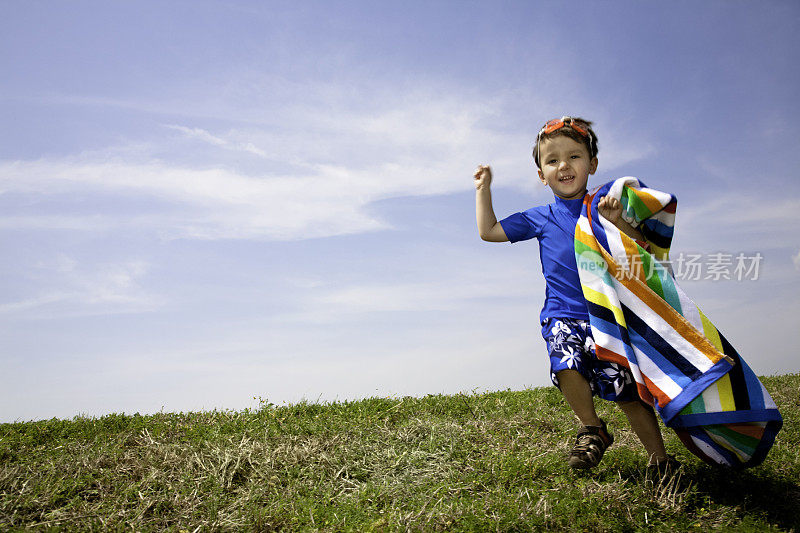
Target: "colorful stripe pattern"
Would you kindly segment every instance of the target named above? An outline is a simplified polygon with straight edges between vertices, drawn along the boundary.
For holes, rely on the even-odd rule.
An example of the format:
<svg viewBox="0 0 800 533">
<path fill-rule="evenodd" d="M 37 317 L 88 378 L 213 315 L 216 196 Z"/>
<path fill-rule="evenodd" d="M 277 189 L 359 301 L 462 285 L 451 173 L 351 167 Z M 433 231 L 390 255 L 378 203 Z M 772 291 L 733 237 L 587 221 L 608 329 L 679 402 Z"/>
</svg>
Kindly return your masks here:
<svg viewBox="0 0 800 533">
<path fill-rule="evenodd" d="M 586 299 L 598 358 L 619 363 L 629 368 L 636 381 L 640 397 L 655 408 L 666 425 L 674 429 L 687 448 L 706 462 L 740 468 L 761 464 L 782 425 L 782 419 L 774 402 L 747 364 L 676 283 L 669 260 L 677 200 L 674 196 L 648 188 L 636 178 L 625 177 L 603 185 L 586 196 L 582 214 L 575 228 L 575 252 L 584 295 Z M 624 220 L 639 229 L 647 242 L 649 252 L 598 214 L 597 205 L 603 196 L 616 197 L 622 205 Z"/>
</svg>

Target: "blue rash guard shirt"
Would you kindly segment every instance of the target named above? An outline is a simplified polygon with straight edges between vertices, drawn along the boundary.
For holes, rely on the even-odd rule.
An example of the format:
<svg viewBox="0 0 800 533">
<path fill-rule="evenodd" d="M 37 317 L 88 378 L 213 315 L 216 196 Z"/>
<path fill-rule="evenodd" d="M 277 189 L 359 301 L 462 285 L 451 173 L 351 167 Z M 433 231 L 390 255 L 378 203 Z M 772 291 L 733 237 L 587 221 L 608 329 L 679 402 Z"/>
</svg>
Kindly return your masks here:
<svg viewBox="0 0 800 533">
<path fill-rule="evenodd" d="M 511 215 L 500 222 L 507 236 L 512 243 L 537 237 L 539 244 L 541 265 L 546 284 L 545 303 L 540 315 L 540 323 L 549 318 L 571 318 L 589 320 L 588 310 L 583 294 L 576 263 L 574 247 L 574 230 L 581 211 L 583 199 L 565 200 L 555 196 L 555 202 L 543 206 L 539 206 Z"/>
</svg>

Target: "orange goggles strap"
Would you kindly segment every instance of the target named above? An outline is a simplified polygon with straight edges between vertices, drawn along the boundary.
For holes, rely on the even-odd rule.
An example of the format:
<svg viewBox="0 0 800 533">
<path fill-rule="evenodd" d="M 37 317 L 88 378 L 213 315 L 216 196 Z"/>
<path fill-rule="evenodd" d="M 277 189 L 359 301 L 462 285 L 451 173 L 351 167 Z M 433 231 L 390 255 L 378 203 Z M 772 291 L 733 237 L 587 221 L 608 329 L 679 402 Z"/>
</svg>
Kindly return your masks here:
<svg viewBox="0 0 800 533">
<path fill-rule="evenodd" d="M 553 119 L 546 122 L 539 135 L 551 133 L 565 126 L 569 126 L 580 134 L 585 137 L 589 137 L 589 133 L 587 129 L 578 125 L 572 117 L 565 116 L 560 119 Z"/>
</svg>

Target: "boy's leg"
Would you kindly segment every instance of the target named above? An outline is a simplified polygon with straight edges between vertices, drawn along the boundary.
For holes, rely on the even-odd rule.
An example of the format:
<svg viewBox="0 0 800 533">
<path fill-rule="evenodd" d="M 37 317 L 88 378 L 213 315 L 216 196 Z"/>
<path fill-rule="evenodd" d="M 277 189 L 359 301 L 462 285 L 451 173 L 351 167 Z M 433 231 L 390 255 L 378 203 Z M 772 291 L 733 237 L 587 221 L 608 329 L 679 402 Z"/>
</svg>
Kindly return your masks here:
<svg viewBox="0 0 800 533">
<path fill-rule="evenodd" d="M 655 414 L 652 408 L 640 401 L 628 401 L 626 402 L 618 402 L 620 407 L 626 415 L 632 428 L 644 446 L 648 454 L 649 460 L 648 464 L 656 464 L 668 459 L 659 425 Z"/>
<path fill-rule="evenodd" d="M 562 370 L 556 374 L 558 379 L 559 388 L 575 414 L 583 426 L 591 426 L 600 427 L 602 423 L 596 412 L 593 401 L 591 388 L 587 380 L 578 372 L 574 370 Z"/>
<path fill-rule="evenodd" d="M 606 449 L 613 443 L 613 436 L 608 433 L 605 423 L 597 415 L 594 406 L 590 384 L 580 373 L 574 370 L 561 370 L 557 375 L 559 385 L 564 396 L 583 426 L 579 431 L 574 445 L 569 456 L 568 463 L 573 468 L 580 469 L 593 468 L 600 462 Z"/>
<path fill-rule="evenodd" d="M 582 426 L 578 432 L 575 443 L 569 455 L 568 463 L 573 468 L 594 468 L 600 461 L 605 451 L 613 442 L 613 437 L 607 430 L 606 424 L 598 417 L 594 407 L 592 383 L 589 381 L 591 373 L 591 350 L 594 344 L 589 335 L 589 322 L 568 318 L 562 319 L 549 319 L 543 323 L 542 334 L 548 346 L 552 380 L 559 388 Z"/>
</svg>

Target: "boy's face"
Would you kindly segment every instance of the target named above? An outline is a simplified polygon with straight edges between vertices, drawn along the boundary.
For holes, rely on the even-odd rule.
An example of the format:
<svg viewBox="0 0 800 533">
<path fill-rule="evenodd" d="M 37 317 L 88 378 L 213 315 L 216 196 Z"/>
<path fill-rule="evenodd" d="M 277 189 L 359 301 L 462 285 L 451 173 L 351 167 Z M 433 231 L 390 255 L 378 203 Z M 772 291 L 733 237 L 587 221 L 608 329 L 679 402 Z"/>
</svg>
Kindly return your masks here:
<svg viewBox="0 0 800 533">
<path fill-rule="evenodd" d="M 563 199 L 575 199 L 584 197 L 589 175 L 595 173 L 598 163 L 597 158 L 591 158 L 587 146 L 564 135 L 545 139 L 540 142 L 539 147 L 541 168 L 538 172 L 540 179 L 545 185 L 549 185 L 555 194 Z"/>
</svg>

